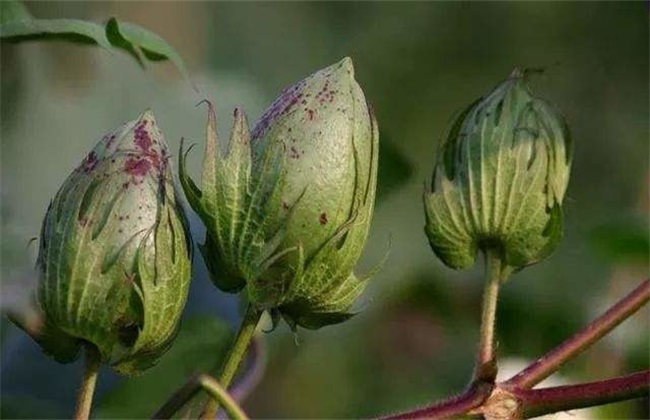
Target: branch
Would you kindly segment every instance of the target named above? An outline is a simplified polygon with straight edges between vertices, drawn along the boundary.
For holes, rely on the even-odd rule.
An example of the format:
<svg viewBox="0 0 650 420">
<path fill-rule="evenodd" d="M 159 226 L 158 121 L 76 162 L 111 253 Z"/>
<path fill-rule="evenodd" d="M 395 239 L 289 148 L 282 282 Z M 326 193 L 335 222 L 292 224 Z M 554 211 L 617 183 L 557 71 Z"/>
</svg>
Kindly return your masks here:
<svg viewBox="0 0 650 420">
<path fill-rule="evenodd" d="M 563 364 L 581 353 L 633 314 L 650 300 L 650 280 L 645 280 L 629 294 L 618 302 L 602 315 L 581 331 L 565 341 L 553 350 L 540 358 L 515 376 L 503 383 L 503 387 L 508 390 L 519 389 L 529 389 L 560 369 Z"/>
<path fill-rule="evenodd" d="M 201 388 L 199 380 L 201 374 L 197 374 L 192 377 L 180 388 L 171 396 L 167 400 L 153 415 L 151 419 L 170 419 L 175 413 L 181 407 L 195 395 L 196 395 Z"/>
<path fill-rule="evenodd" d="M 263 339 L 257 336 L 253 338 L 249 353 L 248 367 L 231 389 L 230 394 L 234 400 L 241 403 L 259 383 L 266 369 L 267 357 Z M 169 419 L 183 406 L 195 396 L 201 390 L 200 373 L 193 376 L 166 401 L 154 414 L 151 418 L 162 419 Z"/>
<path fill-rule="evenodd" d="M 196 374 L 182 387 L 173 394 L 167 401 L 152 417 L 155 419 L 169 419 L 175 414 L 177 410 L 190 400 L 200 389 L 204 389 L 213 398 L 219 402 L 233 419 L 242 420 L 246 420 L 247 416 L 238 404 L 236 400 L 229 394 L 219 382 L 209 375 L 205 374 Z"/>
<path fill-rule="evenodd" d="M 221 369 L 219 379 L 219 383 L 227 390 L 231 382 L 239 368 L 250 345 L 258 323 L 264 311 L 249 303 L 240 328 Z M 214 419 L 217 415 L 220 401 L 214 398 L 210 398 L 206 403 L 203 412 L 200 417 L 202 419 Z"/>
<path fill-rule="evenodd" d="M 227 391 L 215 379 L 208 375 L 202 374 L 204 375 L 199 375 L 198 380 L 201 386 L 207 391 L 210 396 L 221 404 L 233 420 L 248 420 L 248 418 L 242 409 Z"/>
<path fill-rule="evenodd" d="M 493 384 L 483 382 L 479 382 L 471 385 L 463 394 L 438 403 L 420 408 L 415 410 L 389 416 L 383 418 L 383 420 L 411 419 L 428 418 L 436 418 L 436 419 L 457 417 L 466 414 L 471 410 L 482 405 L 490 395 L 493 388 Z"/>
<path fill-rule="evenodd" d="M 545 414 L 605 404 L 648 396 L 650 389 L 650 369 L 621 377 L 576 385 L 571 385 L 537 389 L 512 389 L 508 391 L 520 401 L 525 418 L 539 416 Z"/>
<path fill-rule="evenodd" d="M 235 382 L 229 392 L 236 401 L 242 402 L 261 381 L 265 372 L 267 364 L 267 353 L 263 337 L 258 335 L 253 337 L 251 345 L 248 352 L 247 368 L 245 370 Z"/>
<path fill-rule="evenodd" d="M 641 308 L 650 298 L 650 280 L 645 280 L 630 293 L 584 329 L 507 381 L 498 384 L 482 381 L 476 381 L 462 394 L 444 401 L 417 409 L 385 417 L 382 419 L 449 418 L 463 416 L 477 416 L 483 413 L 507 409 L 514 412 L 523 413 L 527 417 L 609 403 L 647 396 L 650 390 L 650 371 L 639 372 L 626 376 L 583 384 L 530 390 L 532 387 L 556 371 L 567 361 L 581 353 Z"/>
</svg>

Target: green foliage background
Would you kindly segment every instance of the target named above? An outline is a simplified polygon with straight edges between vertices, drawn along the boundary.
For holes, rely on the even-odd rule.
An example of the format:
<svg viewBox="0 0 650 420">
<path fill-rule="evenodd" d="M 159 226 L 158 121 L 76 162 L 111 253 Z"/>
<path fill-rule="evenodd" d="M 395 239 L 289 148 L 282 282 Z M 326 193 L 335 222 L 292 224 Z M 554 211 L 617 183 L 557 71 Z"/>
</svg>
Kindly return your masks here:
<svg viewBox="0 0 650 420">
<path fill-rule="evenodd" d="M 266 336 L 269 358 L 268 374 L 244 407 L 254 417 L 326 418 L 367 417 L 419 405 L 461 390 L 471 372 L 478 327 L 482 281 L 480 268 L 458 273 L 444 267 L 430 251 L 423 230 L 422 183 L 430 177 L 438 144 L 457 111 L 507 76 L 515 66 L 542 67 L 545 73 L 533 79 L 535 91 L 557 104 L 569 122 L 576 145 L 573 172 L 565 204 L 566 228 L 564 243 L 551 258 L 518 274 L 504 287 L 498 315 L 499 354 L 512 358 L 531 360 L 558 343 L 648 275 L 649 38 L 648 7 L 644 2 L 381 3 L 31 2 L 26 5 L 39 18 L 75 18 L 102 21 L 111 15 L 141 25 L 165 38 L 182 56 L 199 93 L 180 77 L 172 64 L 151 64 L 145 73 L 127 54 L 58 42 L 1 45 L 1 112 L 2 306 L 21 304 L 36 250 L 26 248 L 29 238 L 36 236 L 47 204 L 69 172 L 104 133 L 151 106 L 173 151 L 182 137 L 203 146 L 205 111 L 193 105 L 206 96 L 216 103 L 222 139 L 228 135 L 233 107 L 242 106 L 254 121 L 282 88 L 347 55 L 354 60 L 357 78 L 374 107 L 380 126 L 380 194 L 370 240 L 360 271 L 371 269 L 391 242 L 388 262 L 364 295 L 361 314 L 345 324 L 315 332 L 300 332 L 298 347 L 287 328 Z M 208 350 L 226 328 L 205 316 L 222 316 L 234 326 L 238 304 L 209 285 L 199 266 L 180 340 L 163 363 L 135 383 L 104 372 L 99 387 L 98 416 L 140 416 L 183 376 L 214 363 L 220 352 Z M 47 359 L 25 334 L 3 320 L 1 365 L 2 417 L 70 416 L 80 364 L 62 366 Z M 647 309 L 562 371 L 567 381 L 591 380 L 648 368 L 649 314 Z M 631 401 L 594 412 L 601 417 L 646 417 L 647 404 Z M 199 177 L 201 152 L 190 154 L 190 174 Z M 136 401 L 129 389 L 138 389 Z"/>
</svg>

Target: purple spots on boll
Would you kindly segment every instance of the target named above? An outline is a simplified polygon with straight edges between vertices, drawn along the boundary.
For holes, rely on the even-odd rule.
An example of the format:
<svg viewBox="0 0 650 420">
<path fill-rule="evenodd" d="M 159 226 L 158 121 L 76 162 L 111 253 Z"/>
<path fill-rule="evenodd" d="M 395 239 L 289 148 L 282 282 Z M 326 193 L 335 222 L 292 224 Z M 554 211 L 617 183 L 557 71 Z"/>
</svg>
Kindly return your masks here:
<svg viewBox="0 0 650 420">
<path fill-rule="evenodd" d="M 95 152 L 91 151 L 84 159 L 81 165 L 83 172 L 87 174 L 88 173 L 92 172 L 97 166 L 99 162 L 98 158 Z"/>
<path fill-rule="evenodd" d="M 318 101 L 319 105 L 323 105 L 327 103 L 331 103 L 334 101 L 335 97 L 338 92 L 337 90 L 329 89 L 329 81 L 326 81 L 322 89 L 318 92 L 316 96 L 316 100 Z"/>
<path fill-rule="evenodd" d="M 125 172 L 133 176 L 138 176 L 142 177 L 146 176 L 149 172 L 152 166 L 151 162 L 147 159 L 140 157 L 129 157 L 125 163 L 124 168 Z"/>
<path fill-rule="evenodd" d="M 135 138 L 134 141 L 137 147 L 141 148 L 143 152 L 148 152 L 153 143 L 153 142 L 146 127 L 147 120 L 143 120 L 137 124 L 134 130 L 134 134 Z"/>
<path fill-rule="evenodd" d="M 153 140 L 146 127 L 148 120 L 143 120 L 136 125 L 134 132 L 134 142 L 138 149 L 136 153 L 130 153 L 128 158 L 124 164 L 124 171 L 128 174 L 137 177 L 143 177 L 149 174 L 153 167 L 158 173 L 158 175 L 163 175 L 167 168 L 169 157 L 164 146 L 159 149 L 151 146 L 158 145 L 157 141 Z"/>
<path fill-rule="evenodd" d="M 293 109 L 296 104 L 300 103 L 304 95 L 300 90 L 305 86 L 305 80 L 284 90 L 281 94 L 262 116 L 254 128 L 251 135 L 254 140 L 265 135 L 271 123 L 279 117 L 288 113 Z"/>
<path fill-rule="evenodd" d="M 110 134 L 110 136 L 108 135 L 105 137 L 106 149 L 109 149 L 112 145 L 114 142 L 116 138 L 116 135 L 114 134 Z"/>
</svg>

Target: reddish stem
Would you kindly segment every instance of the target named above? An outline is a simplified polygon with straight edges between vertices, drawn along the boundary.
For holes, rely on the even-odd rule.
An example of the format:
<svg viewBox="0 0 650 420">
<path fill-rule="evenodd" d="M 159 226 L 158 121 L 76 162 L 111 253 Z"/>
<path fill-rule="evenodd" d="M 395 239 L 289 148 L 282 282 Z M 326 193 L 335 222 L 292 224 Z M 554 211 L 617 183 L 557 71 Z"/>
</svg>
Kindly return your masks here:
<svg viewBox="0 0 650 420">
<path fill-rule="evenodd" d="M 565 362 L 581 353 L 643 306 L 650 298 L 650 280 L 646 280 L 584 329 L 538 360 L 517 375 L 505 382 L 497 384 L 496 388 L 512 395 L 518 399 L 527 417 L 560 411 L 580 408 L 647 396 L 650 386 L 650 371 L 639 372 L 622 377 L 582 384 L 533 390 L 529 389 L 559 369 Z M 495 389 L 495 384 L 487 382 L 475 382 L 462 394 L 447 400 L 414 410 L 386 417 L 385 419 L 446 418 L 465 416 L 470 412 L 479 413 Z"/>
<path fill-rule="evenodd" d="M 537 389 L 522 389 L 508 390 L 521 402 L 525 418 L 533 417 L 556 412 L 582 408 L 648 396 L 650 389 L 650 370 L 647 370 L 620 377 L 600 381 L 581 384 Z"/>
<path fill-rule="evenodd" d="M 415 410 L 385 417 L 384 420 L 408 419 L 429 418 L 434 418 L 438 419 L 447 418 L 454 418 L 460 416 L 481 405 L 490 395 L 494 385 L 488 383 L 480 382 L 473 384 L 462 394 L 441 402 Z"/>
<path fill-rule="evenodd" d="M 515 388 L 524 389 L 531 388 L 561 368 L 564 363 L 580 354 L 595 342 L 604 336 L 648 302 L 650 298 L 650 280 L 645 280 L 630 293 L 581 331 L 565 341 L 550 352 L 543 356 L 516 375 L 504 383 L 505 388 L 511 389 Z"/>
</svg>

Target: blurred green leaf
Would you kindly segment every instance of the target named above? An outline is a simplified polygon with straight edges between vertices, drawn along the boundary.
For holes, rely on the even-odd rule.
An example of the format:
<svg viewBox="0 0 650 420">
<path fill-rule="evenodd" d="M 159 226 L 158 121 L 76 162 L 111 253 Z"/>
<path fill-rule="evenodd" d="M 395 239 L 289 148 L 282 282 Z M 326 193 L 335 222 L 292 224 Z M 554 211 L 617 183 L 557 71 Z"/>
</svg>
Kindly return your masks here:
<svg viewBox="0 0 650 420">
<path fill-rule="evenodd" d="M 7 419 L 53 419 L 65 417 L 65 412 L 57 405 L 43 400 L 27 396 L 23 396 L 3 395 L 0 407 L 0 418 Z"/>
<path fill-rule="evenodd" d="M 116 18 L 110 18 L 106 25 L 106 35 L 113 46 L 123 49 L 129 53 L 143 66 L 145 62 L 144 58 L 153 61 L 159 61 L 169 59 L 174 63 L 184 78 L 189 80 L 189 75 L 181 58 L 174 48 L 158 35 L 146 29 L 134 24 L 125 22 L 118 22 Z"/>
<path fill-rule="evenodd" d="M 130 54 L 144 67 L 146 60 L 157 61 L 171 60 L 185 79 L 189 81 L 189 74 L 180 56 L 173 47 L 158 35 L 146 29 L 132 23 L 120 22 L 112 16 L 104 26 L 93 22 L 74 19 L 37 19 L 32 16 L 22 2 L 14 1 L 0 2 L 0 39 L 12 42 L 19 42 L 41 40 L 61 40 L 85 44 L 95 44 L 106 49 L 113 47 L 124 50 Z"/>
<path fill-rule="evenodd" d="M 22 20 L 32 19 L 32 17 L 28 10 L 22 2 L 9 0 L 10 1 L 6 1 L 0 2 L 0 25 L 6 22 Z"/>
<path fill-rule="evenodd" d="M 377 196 L 378 201 L 384 198 L 391 192 L 399 188 L 410 179 L 414 172 L 414 166 L 399 148 L 395 146 L 388 136 L 382 134 L 380 140 L 378 185 Z"/>
<path fill-rule="evenodd" d="M 226 323 L 213 317 L 207 317 L 201 316 L 188 319 L 183 321 L 178 335 L 172 348 L 164 355 L 159 364 L 141 376 L 129 378 L 123 381 L 120 386 L 106 394 L 97 406 L 94 416 L 98 418 L 149 418 L 164 401 L 196 372 L 211 372 L 219 365 L 227 349 L 231 335 L 230 331 Z"/>
<path fill-rule="evenodd" d="M 589 235 L 589 241 L 592 247 L 598 254 L 612 262 L 619 263 L 628 263 L 632 262 L 647 263 L 650 253 L 650 234 L 646 220 L 644 221 L 634 218 L 629 219 L 612 221 L 606 223 L 593 229 Z"/>
<path fill-rule="evenodd" d="M 95 44 L 107 49 L 111 47 L 105 33 L 104 28 L 96 23 L 73 19 L 53 19 L 49 20 L 35 19 L 23 19 L 3 22 L 0 26 L 0 38 L 13 42 L 19 42 L 35 40 L 63 40 L 73 42 L 91 44 Z"/>
</svg>

